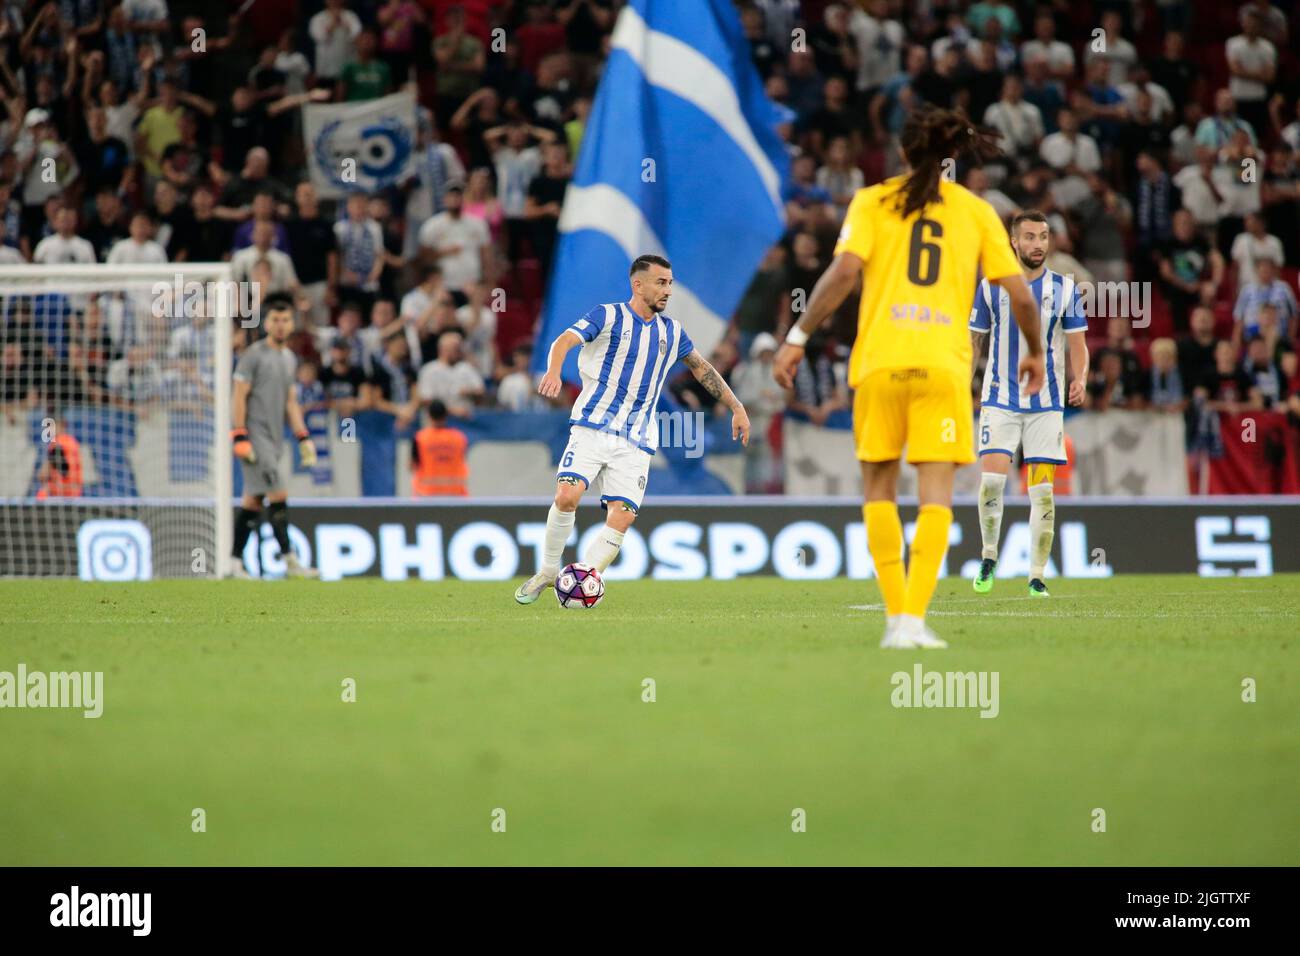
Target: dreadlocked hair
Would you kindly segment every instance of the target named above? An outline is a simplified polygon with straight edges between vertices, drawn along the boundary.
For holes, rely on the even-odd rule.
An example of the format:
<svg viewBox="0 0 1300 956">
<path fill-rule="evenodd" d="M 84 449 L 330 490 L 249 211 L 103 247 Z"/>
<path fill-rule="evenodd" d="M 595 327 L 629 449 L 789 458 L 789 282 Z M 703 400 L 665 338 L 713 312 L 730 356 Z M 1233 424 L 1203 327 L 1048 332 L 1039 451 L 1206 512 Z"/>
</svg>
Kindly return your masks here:
<svg viewBox="0 0 1300 956">
<path fill-rule="evenodd" d="M 964 113 L 925 105 L 913 111 L 904 125 L 900 138 L 901 148 L 911 169 L 895 196 L 895 205 L 904 219 L 925 209 L 928 205 L 940 201 L 940 182 L 945 170 L 945 160 L 955 162 L 964 158 L 979 164 L 1000 155 L 999 134 L 995 130 L 973 123 Z"/>
</svg>

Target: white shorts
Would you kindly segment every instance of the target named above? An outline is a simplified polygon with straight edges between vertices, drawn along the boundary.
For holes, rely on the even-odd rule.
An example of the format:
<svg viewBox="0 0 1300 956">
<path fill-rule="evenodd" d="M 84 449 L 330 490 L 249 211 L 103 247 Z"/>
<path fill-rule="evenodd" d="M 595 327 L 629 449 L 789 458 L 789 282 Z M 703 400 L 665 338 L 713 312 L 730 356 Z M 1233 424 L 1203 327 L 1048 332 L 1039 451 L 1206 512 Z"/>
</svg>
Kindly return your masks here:
<svg viewBox="0 0 1300 956">
<path fill-rule="evenodd" d="M 1017 412 L 1001 408 L 985 406 L 980 410 L 979 429 L 979 455 L 1001 452 L 1013 457 L 1023 443 L 1023 460 L 1027 462 L 1066 464 L 1063 424 L 1063 412 L 1057 411 Z"/>
<path fill-rule="evenodd" d="M 603 507 L 612 500 L 625 502 L 635 510 L 639 510 L 646 486 L 651 456 L 620 435 L 581 426 L 574 426 L 557 470 L 557 480 L 566 476 L 580 478 L 588 488 L 599 478 L 601 485 L 601 502 Z"/>
</svg>

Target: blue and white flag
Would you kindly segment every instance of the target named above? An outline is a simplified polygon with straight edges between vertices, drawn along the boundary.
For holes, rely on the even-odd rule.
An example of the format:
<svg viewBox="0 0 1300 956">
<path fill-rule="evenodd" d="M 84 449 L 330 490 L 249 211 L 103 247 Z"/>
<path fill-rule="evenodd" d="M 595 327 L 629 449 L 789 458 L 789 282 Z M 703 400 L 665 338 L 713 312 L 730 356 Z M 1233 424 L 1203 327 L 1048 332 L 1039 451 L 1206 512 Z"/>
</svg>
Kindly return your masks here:
<svg viewBox="0 0 1300 956">
<path fill-rule="evenodd" d="M 312 182 L 322 198 L 337 199 L 359 190 L 369 193 L 381 190 L 406 178 L 411 168 L 416 138 L 416 105 L 413 93 L 403 92 L 371 100 L 333 104 L 310 104 L 303 107 L 303 122 Z"/>
<path fill-rule="evenodd" d="M 612 36 L 612 46 L 587 125 L 574 177 L 567 191 L 559 223 L 560 241 L 546 294 L 540 338 L 534 353 L 535 368 L 544 369 L 551 341 L 596 305 L 630 298 L 628 268 L 639 254 L 659 254 L 673 262 L 674 290 L 665 313 L 680 321 L 700 351 L 707 355 L 722 334 L 766 250 L 781 237 L 784 227 L 782 188 L 788 176 L 789 158 L 776 130 L 783 113 L 766 97 L 732 0 L 632 0 L 621 12 Z M 569 353 L 564 378 L 577 380 L 576 352 Z"/>
</svg>

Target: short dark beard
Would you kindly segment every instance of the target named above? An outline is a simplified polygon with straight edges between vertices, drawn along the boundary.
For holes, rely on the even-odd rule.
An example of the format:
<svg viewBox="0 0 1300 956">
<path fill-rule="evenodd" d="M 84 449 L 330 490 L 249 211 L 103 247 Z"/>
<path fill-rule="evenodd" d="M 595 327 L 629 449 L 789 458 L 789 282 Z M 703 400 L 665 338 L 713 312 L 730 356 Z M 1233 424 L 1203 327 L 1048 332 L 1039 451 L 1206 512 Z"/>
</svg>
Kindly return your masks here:
<svg viewBox="0 0 1300 956">
<path fill-rule="evenodd" d="M 1035 263 L 1028 260 L 1025 256 L 1017 253 L 1019 260 L 1024 267 L 1028 269 L 1035 269 L 1043 262 Z M 1042 262 L 1043 261 L 1045 262 L 1046 255 L 1044 253 Z"/>
</svg>

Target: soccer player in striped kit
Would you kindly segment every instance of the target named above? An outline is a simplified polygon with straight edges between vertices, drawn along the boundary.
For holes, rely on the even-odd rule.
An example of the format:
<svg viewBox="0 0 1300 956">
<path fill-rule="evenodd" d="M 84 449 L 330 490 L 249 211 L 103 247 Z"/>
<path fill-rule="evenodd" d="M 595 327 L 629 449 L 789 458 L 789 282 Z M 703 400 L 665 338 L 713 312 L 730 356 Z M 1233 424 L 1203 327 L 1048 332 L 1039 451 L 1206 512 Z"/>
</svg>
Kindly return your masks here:
<svg viewBox="0 0 1300 956">
<path fill-rule="evenodd" d="M 990 339 L 990 355 L 984 377 L 979 424 L 979 453 L 982 471 L 978 501 L 983 549 L 981 565 L 972 585 L 977 593 L 988 593 L 993 587 L 1003 511 L 1004 490 L 1013 457 L 1020 446 L 1028 469 L 1031 544 L 1029 596 L 1048 597 L 1049 593 L 1042 579 L 1054 536 L 1054 508 L 1053 487 L 1056 466 L 1066 463 L 1063 427 L 1063 404 L 1081 405 L 1084 399 L 1089 359 L 1085 336 L 1087 325 L 1078 290 L 1072 277 L 1050 271 L 1044 264 L 1050 245 L 1050 228 L 1043 212 L 1027 209 L 1014 216 L 1010 226 L 1011 242 L 1039 310 L 1046 360 L 1042 391 L 1032 392 L 1018 384 L 1014 371 L 1026 348 L 1025 338 L 1012 319 L 1006 294 L 983 279 L 979 285 L 969 324 L 974 362 L 983 352 L 985 339 Z M 1069 379 L 1066 375 L 1066 345 L 1068 339 Z"/>
<path fill-rule="evenodd" d="M 630 267 L 631 298 L 626 302 L 598 305 L 566 330 L 551 345 L 547 370 L 537 389 L 546 398 L 558 397 L 562 386 L 560 374 L 565 357 L 574 346 L 583 346 L 577 361 L 583 387 L 570 412 L 571 435 L 559 465 L 555 498 L 548 514 L 541 565 L 537 572 L 514 592 L 519 604 L 531 604 L 557 579 L 565 545 L 574 525 L 576 508 L 586 490 L 599 474 L 602 481 L 601 503 L 608 513 L 605 526 L 581 560 L 603 572 L 614 560 L 642 502 L 652 455 L 658 446 L 657 402 L 670 370 L 680 359 L 704 388 L 732 412 L 732 435 L 747 445 L 750 426 L 748 415 L 721 375 L 696 349 L 681 323 L 663 314 L 672 291 L 671 263 L 657 255 L 641 255 Z"/>
</svg>

